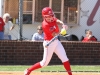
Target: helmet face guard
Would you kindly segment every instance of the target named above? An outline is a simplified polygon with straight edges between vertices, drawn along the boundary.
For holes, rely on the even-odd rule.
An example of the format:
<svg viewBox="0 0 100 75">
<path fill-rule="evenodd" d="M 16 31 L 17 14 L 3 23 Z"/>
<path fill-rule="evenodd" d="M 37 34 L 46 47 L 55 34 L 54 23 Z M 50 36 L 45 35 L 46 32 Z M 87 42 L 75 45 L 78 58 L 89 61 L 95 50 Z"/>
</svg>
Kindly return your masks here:
<svg viewBox="0 0 100 75">
<path fill-rule="evenodd" d="M 52 16 L 44 16 L 44 19 L 48 22 L 53 22 L 54 21 L 54 17 Z"/>
</svg>

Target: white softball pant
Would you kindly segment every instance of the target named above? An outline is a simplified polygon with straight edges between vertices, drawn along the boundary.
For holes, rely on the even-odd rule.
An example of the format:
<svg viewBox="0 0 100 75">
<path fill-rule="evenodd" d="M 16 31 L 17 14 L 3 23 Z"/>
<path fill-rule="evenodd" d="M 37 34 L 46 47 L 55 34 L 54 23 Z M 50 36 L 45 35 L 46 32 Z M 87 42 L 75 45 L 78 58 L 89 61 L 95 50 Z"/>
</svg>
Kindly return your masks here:
<svg viewBox="0 0 100 75">
<path fill-rule="evenodd" d="M 53 54 L 54 52 L 62 62 L 62 63 L 68 61 L 69 60 L 67 56 L 64 48 L 59 40 L 58 39 L 56 40 L 50 44 L 46 49 L 45 44 L 48 44 L 46 43 L 50 41 L 44 41 L 43 44 L 44 50 L 43 59 L 44 60 L 40 61 L 40 65 L 43 67 L 48 65 L 50 61 Z"/>
</svg>

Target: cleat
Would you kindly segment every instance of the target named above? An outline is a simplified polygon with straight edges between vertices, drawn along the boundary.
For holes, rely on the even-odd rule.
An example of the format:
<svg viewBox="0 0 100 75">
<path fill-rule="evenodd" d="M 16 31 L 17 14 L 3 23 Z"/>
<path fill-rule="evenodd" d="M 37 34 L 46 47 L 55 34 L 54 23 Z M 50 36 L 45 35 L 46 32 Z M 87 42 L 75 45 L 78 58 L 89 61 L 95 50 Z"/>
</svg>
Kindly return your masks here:
<svg viewBox="0 0 100 75">
<path fill-rule="evenodd" d="M 30 73 L 30 72 L 27 68 L 24 72 L 24 75 L 29 75 Z"/>
</svg>

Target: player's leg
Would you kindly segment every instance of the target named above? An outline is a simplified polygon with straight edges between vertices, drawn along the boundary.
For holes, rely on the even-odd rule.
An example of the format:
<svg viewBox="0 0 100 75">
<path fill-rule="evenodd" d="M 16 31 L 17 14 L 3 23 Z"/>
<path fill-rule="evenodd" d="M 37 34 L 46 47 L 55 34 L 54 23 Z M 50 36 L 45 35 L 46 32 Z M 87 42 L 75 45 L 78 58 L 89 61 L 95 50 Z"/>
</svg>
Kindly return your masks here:
<svg viewBox="0 0 100 75">
<path fill-rule="evenodd" d="M 68 70 L 68 74 L 71 75 L 72 75 L 71 69 L 68 57 L 67 56 L 65 50 L 60 41 L 58 41 L 58 44 L 55 50 L 55 54 L 59 57 L 63 64 L 66 70 L 67 72 Z"/>
<path fill-rule="evenodd" d="M 46 40 L 43 45 L 44 45 L 44 50 L 43 59 L 40 63 L 42 67 L 47 66 L 49 63 L 53 54 L 55 49 L 57 45 L 56 41 L 58 40 L 56 40 L 50 44 L 46 49 L 45 44 L 46 46 L 47 42 Z"/>
<path fill-rule="evenodd" d="M 33 70 L 43 67 L 39 64 L 41 63 L 39 62 L 33 65 L 29 68 L 24 71 L 24 75 L 29 75 Z"/>
<path fill-rule="evenodd" d="M 50 61 L 54 51 L 54 50 L 56 46 L 54 41 L 53 43 L 48 46 L 47 48 L 45 47 L 44 48 L 43 59 L 43 60 L 31 66 L 31 67 L 26 70 L 25 69 L 25 74 L 23 75 L 28 75 L 32 72 L 30 71 L 33 71 L 37 69 L 42 67 L 47 66 Z M 44 47 L 46 42 L 45 40 L 43 44 L 44 44 Z"/>
</svg>

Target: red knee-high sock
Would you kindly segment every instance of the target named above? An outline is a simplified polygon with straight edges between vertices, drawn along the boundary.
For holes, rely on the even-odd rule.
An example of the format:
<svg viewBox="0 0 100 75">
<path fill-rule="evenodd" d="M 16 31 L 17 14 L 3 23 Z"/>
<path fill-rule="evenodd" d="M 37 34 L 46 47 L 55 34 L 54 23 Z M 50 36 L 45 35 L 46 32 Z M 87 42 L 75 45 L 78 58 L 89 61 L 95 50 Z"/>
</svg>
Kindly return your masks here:
<svg viewBox="0 0 100 75">
<path fill-rule="evenodd" d="M 67 72 L 68 70 L 68 74 L 71 75 L 72 75 L 71 69 L 69 61 L 67 61 L 63 63 L 63 64 L 65 68 Z"/>
<path fill-rule="evenodd" d="M 43 67 L 39 64 L 41 63 L 39 62 L 33 65 L 29 68 L 28 69 L 29 71 L 33 71 L 33 70 Z"/>
</svg>

